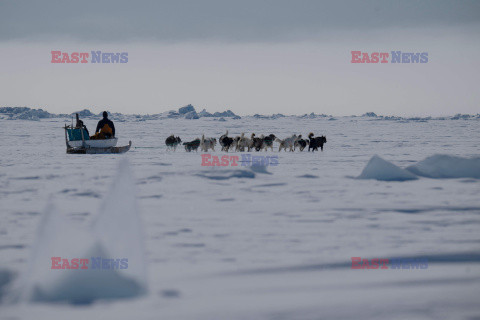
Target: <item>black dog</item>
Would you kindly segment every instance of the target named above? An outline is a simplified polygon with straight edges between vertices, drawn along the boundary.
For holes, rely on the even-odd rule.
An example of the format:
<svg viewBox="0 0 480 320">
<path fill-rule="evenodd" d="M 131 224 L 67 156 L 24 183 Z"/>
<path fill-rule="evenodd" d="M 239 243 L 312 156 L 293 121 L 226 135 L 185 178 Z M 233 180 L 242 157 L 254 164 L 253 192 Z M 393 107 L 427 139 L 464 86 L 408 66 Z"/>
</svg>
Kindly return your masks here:
<svg viewBox="0 0 480 320">
<path fill-rule="evenodd" d="M 312 137 L 315 135 L 312 133 L 310 133 L 308 137 L 309 139 L 309 147 L 308 151 L 310 151 L 310 149 L 314 149 L 313 150 L 312 152 L 316 150 L 318 151 L 318 147 L 322 148 L 321 149 L 322 152 L 323 150 L 323 146 L 327 141 L 326 137 L 325 136 L 317 137 Z"/>
<path fill-rule="evenodd" d="M 200 146 L 200 139 L 196 138 L 198 139 L 196 139 L 192 141 L 183 143 L 184 147 L 185 145 L 185 149 L 187 152 L 191 152 L 193 150 L 198 151 L 198 147 Z"/>
<path fill-rule="evenodd" d="M 174 152 L 176 150 L 177 144 L 178 146 L 181 142 L 181 141 L 180 137 L 174 137 L 173 133 L 172 135 L 168 137 L 165 141 L 165 143 L 167 146 L 167 148 L 173 148 Z"/>
<path fill-rule="evenodd" d="M 276 138 L 277 137 L 273 134 L 271 134 L 263 138 L 263 142 L 265 150 L 268 150 L 269 146 L 273 152 L 273 143 Z"/>
<path fill-rule="evenodd" d="M 295 142 L 295 148 L 297 147 L 301 150 L 299 151 L 303 151 L 306 146 L 309 145 L 309 140 L 303 139 L 302 138 L 302 134 L 301 136 L 300 134 Z"/>
<path fill-rule="evenodd" d="M 226 133 L 219 138 L 219 142 L 222 147 L 222 151 L 228 151 L 232 144 L 233 144 L 234 140 L 233 138 L 228 137 L 228 131 L 227 129 Z"/>
<path fill-rule="evenodd" d="M 264 142 L 264 138 L 263 135 L 259 138 L 254 136 L 256 135 L 254 134 L 252 134 L 252 145 L 253 147 L 257 152 L 263 149 Z"/>
</svg>

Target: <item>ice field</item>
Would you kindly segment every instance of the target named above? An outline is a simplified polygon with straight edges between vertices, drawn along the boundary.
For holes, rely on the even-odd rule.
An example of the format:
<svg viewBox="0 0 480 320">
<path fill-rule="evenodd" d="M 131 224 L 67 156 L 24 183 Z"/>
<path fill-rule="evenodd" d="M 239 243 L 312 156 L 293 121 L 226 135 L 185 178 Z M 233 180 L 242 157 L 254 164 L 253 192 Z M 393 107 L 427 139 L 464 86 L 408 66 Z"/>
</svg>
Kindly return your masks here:
<svg viewBox="0 0 480 320">
<path fill-rule="evenodd" d="M 480 319 L 480 175 L 479 162 L 480 120 L 382 120 L 366 117 L 257 119 L 245 117 L 222 122 L 214 118 L 115 121 L 119 145 L 134 144 L 125 155 L 66 155 L 63 125 L 69 119 L 44 119 L 40 121 L 0 120 L 1 144 L 0 169 L 0 319 L 373 319 Z M 309 132 L 328 137 L 323 152 L 278 152 L 278 145 L 261 155 L 278 155 L 278 166 L 260 167 L 202 167 L 201 151 L 188 153 L 181 146 L 174 152 L 166 150 L 164 139 L 172 133 L 188 142 L 202 135 L 219 138 L 227 128 L 230 136 L 273 133 L 283 139 L 295 133 L 306 137 Z M 53 251 L 72 257 L 108 254 L 129 258 L 129 267 L 124 274 L 89 277 L 72 270 L 50 270 Z M 428 269 L 351 270 L 351 257 L 374 258 L 428 258 Z M 92 134 L 98 119 L 83 119 Z M 92 295 L 88 288 L 99 284 L 104 288 Z M 69 297 L 80 297 L 83 303 L 72 303 Z M 224 155 L 217 143 L 215 155 Z"/>
</svg>

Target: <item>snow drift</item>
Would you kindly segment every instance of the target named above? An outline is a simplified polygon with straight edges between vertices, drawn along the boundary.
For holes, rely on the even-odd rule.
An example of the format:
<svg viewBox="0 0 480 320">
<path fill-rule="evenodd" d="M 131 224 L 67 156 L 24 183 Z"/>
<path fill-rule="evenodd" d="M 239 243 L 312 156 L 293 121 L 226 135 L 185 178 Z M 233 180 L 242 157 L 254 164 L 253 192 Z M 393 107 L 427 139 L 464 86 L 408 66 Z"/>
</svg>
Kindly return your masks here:
<svg viewBox="0 0 480 320">
<path fill-rule="evenodd" d="M 226 180 L 234 178 L 247 178 L 251 179 L 255 178 L 255 174 L 254 172 L 249 170 L 243 169 L 228 170 L 224 169 L 225 170 L 210 170 L 201 172 L 197 174 L 197 176 L 205 178 L 212 180 Z"/>
<path fill-rule="evenodd" d="M 415 175 L 410 172 L 400 168 L 397 166 L 383 159 L 377 155 L 374 155 L 363 170 L 358 179 L 375 179 L 381 181 L 403 181 L 419 179 Z"/>
<path fill-rule="evenodd" d="M 53 204 L 48 205 L 40 223 L 27 272 L 23 278 L 21 293 L 22 300 L 28 301 L 47 302 L 62 301 L 77 304 L 90 303 L 98 299 L 109 299 L 135 297 L 146 292 L 146 270 L 141 223 L 138 215 L 135 197 L 134 183 L 128 163 L 124 160 L 120 165 L 115 181 L 103 203 L 97 219 L 91 228 L 85 230 L 80 228 L 64 218 L 55 208 Z M 93 268 L 92 264 L 88 264 L 88 269 L 52 269 L 52 257 L 59 257 L 67 259 L 80 258 L 90 259 L 100 257 L 106 259 L 127 258 L 128 262 L 128 268 Z"/>
<path fill-rule="evenodd" d="M 472 158 L 465 158 L 448 155 L 434 155 L 405 169 L 416 175 L 431 178 L 475 178 L 480 179 L 480 157 Z"/>
</svg>

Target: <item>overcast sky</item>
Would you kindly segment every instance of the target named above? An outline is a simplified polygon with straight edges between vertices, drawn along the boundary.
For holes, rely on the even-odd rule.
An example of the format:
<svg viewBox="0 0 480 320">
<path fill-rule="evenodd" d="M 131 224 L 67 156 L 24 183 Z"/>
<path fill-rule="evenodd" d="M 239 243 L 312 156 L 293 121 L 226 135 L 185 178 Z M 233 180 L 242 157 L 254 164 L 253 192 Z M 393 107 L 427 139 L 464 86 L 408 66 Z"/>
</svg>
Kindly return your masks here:
<svg viewBox="0 0 480 320">
<path fill-rule="evenodd" d="M 480 1 L 260 1 L 34 1 L 0 0 L 0 105 L 41 107 L 52 112 L 71 112 L 85 108 L 98 112 L 106 108 L 112 112 L 135 113 L 158 113 L 188 104 L 211 111 L 230 109 L 239 114 L 272 113 L 298 114 L 312 112 L 339 115 L 361 114 L 368 111 L 384 114 L 405 115 L 442 115 L 480 112 L 480 94 L 478 89 L 480 65 Z M 425 64 L 351 64 L 351 50 L 386 52 L 400 50 L 406 52 L 428 52 L 429 61 Z M 124 64 L 50 64 L 52 49 L 67 52 L 128 52 L 129 63 Z"/>
</svg>

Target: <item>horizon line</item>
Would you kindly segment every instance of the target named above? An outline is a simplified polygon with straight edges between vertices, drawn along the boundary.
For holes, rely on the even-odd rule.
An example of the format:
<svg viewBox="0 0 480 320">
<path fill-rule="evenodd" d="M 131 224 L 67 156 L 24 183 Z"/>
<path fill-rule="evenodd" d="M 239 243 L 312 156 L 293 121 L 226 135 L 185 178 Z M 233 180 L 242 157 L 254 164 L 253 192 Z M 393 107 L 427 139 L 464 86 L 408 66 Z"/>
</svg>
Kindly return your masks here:
<svg viewBox="0 0 480 320">
<path fill-rule="evenodd" d="M 179 113 L 179 109 L 188 106 L 192 106 L 197 114 L 204 110 L 212 115 L 217 112 L 220 113 L 231 111 L 234 115 L 242 117 L 267 116 L 267 117 L 278 116 L 278 115 L 286 117 L 298 117 L 308 115 L 313 115 L 325 117 L 360 117 L 364 116 L 369 117 L 385 117 L 408 118 L 437 118 L 461 116 L 467 115 L 470 116 L 479 116 L 480 113 L 458 113 L 446 115 L 404 115 L 404 116 L 392 114 L 384 115 L 386 114 L 377 114 L 377 112 L 371 111 L 365 112 L 361 114 L 341 115 L 336 115 L 324 113 L 309 112 L 300 114 L 285 114 L 280 112 L 276 113 L 268 114 L 257 113 L 253 114 L 238 114 L 229 109 L 222 111 L 218 111 L 210 112 L 205 109 L 207 108 L 202 108 L 202 111 L 197 111 L 191 103 L 182 107 L 176 109 L 171 109 L 155 113 L 134 113 L 112 112 L 108 111 L 108 107 L 106 110 L 109 114 L 113 115 L 117 114 L 127 116 L 148 116 L 159 115 L 164 113 L 173 112 Z M 68 113 L 53 113 L 44 108 L 38 108 L 23 106 L 0 106 L 0 110 L 4 108 L 27 108 L 31 110 L 40 110 L 57 117 L 74 115 L 76 113 L 80 113 L 83 111 L 87 111 L 91 113 L 95 116 L 100 115 L 103 111 L 97 113 L 87 108 L 86 108 Z M 224 117 L 229 118 L 233 116 L 214 116 L 217 117 Z M 199 118 L 207 118 L 212 116 L 202 116 Z M 4 112 L 0 112 L 0 114 L 7 114 Z"/>
</svg>

